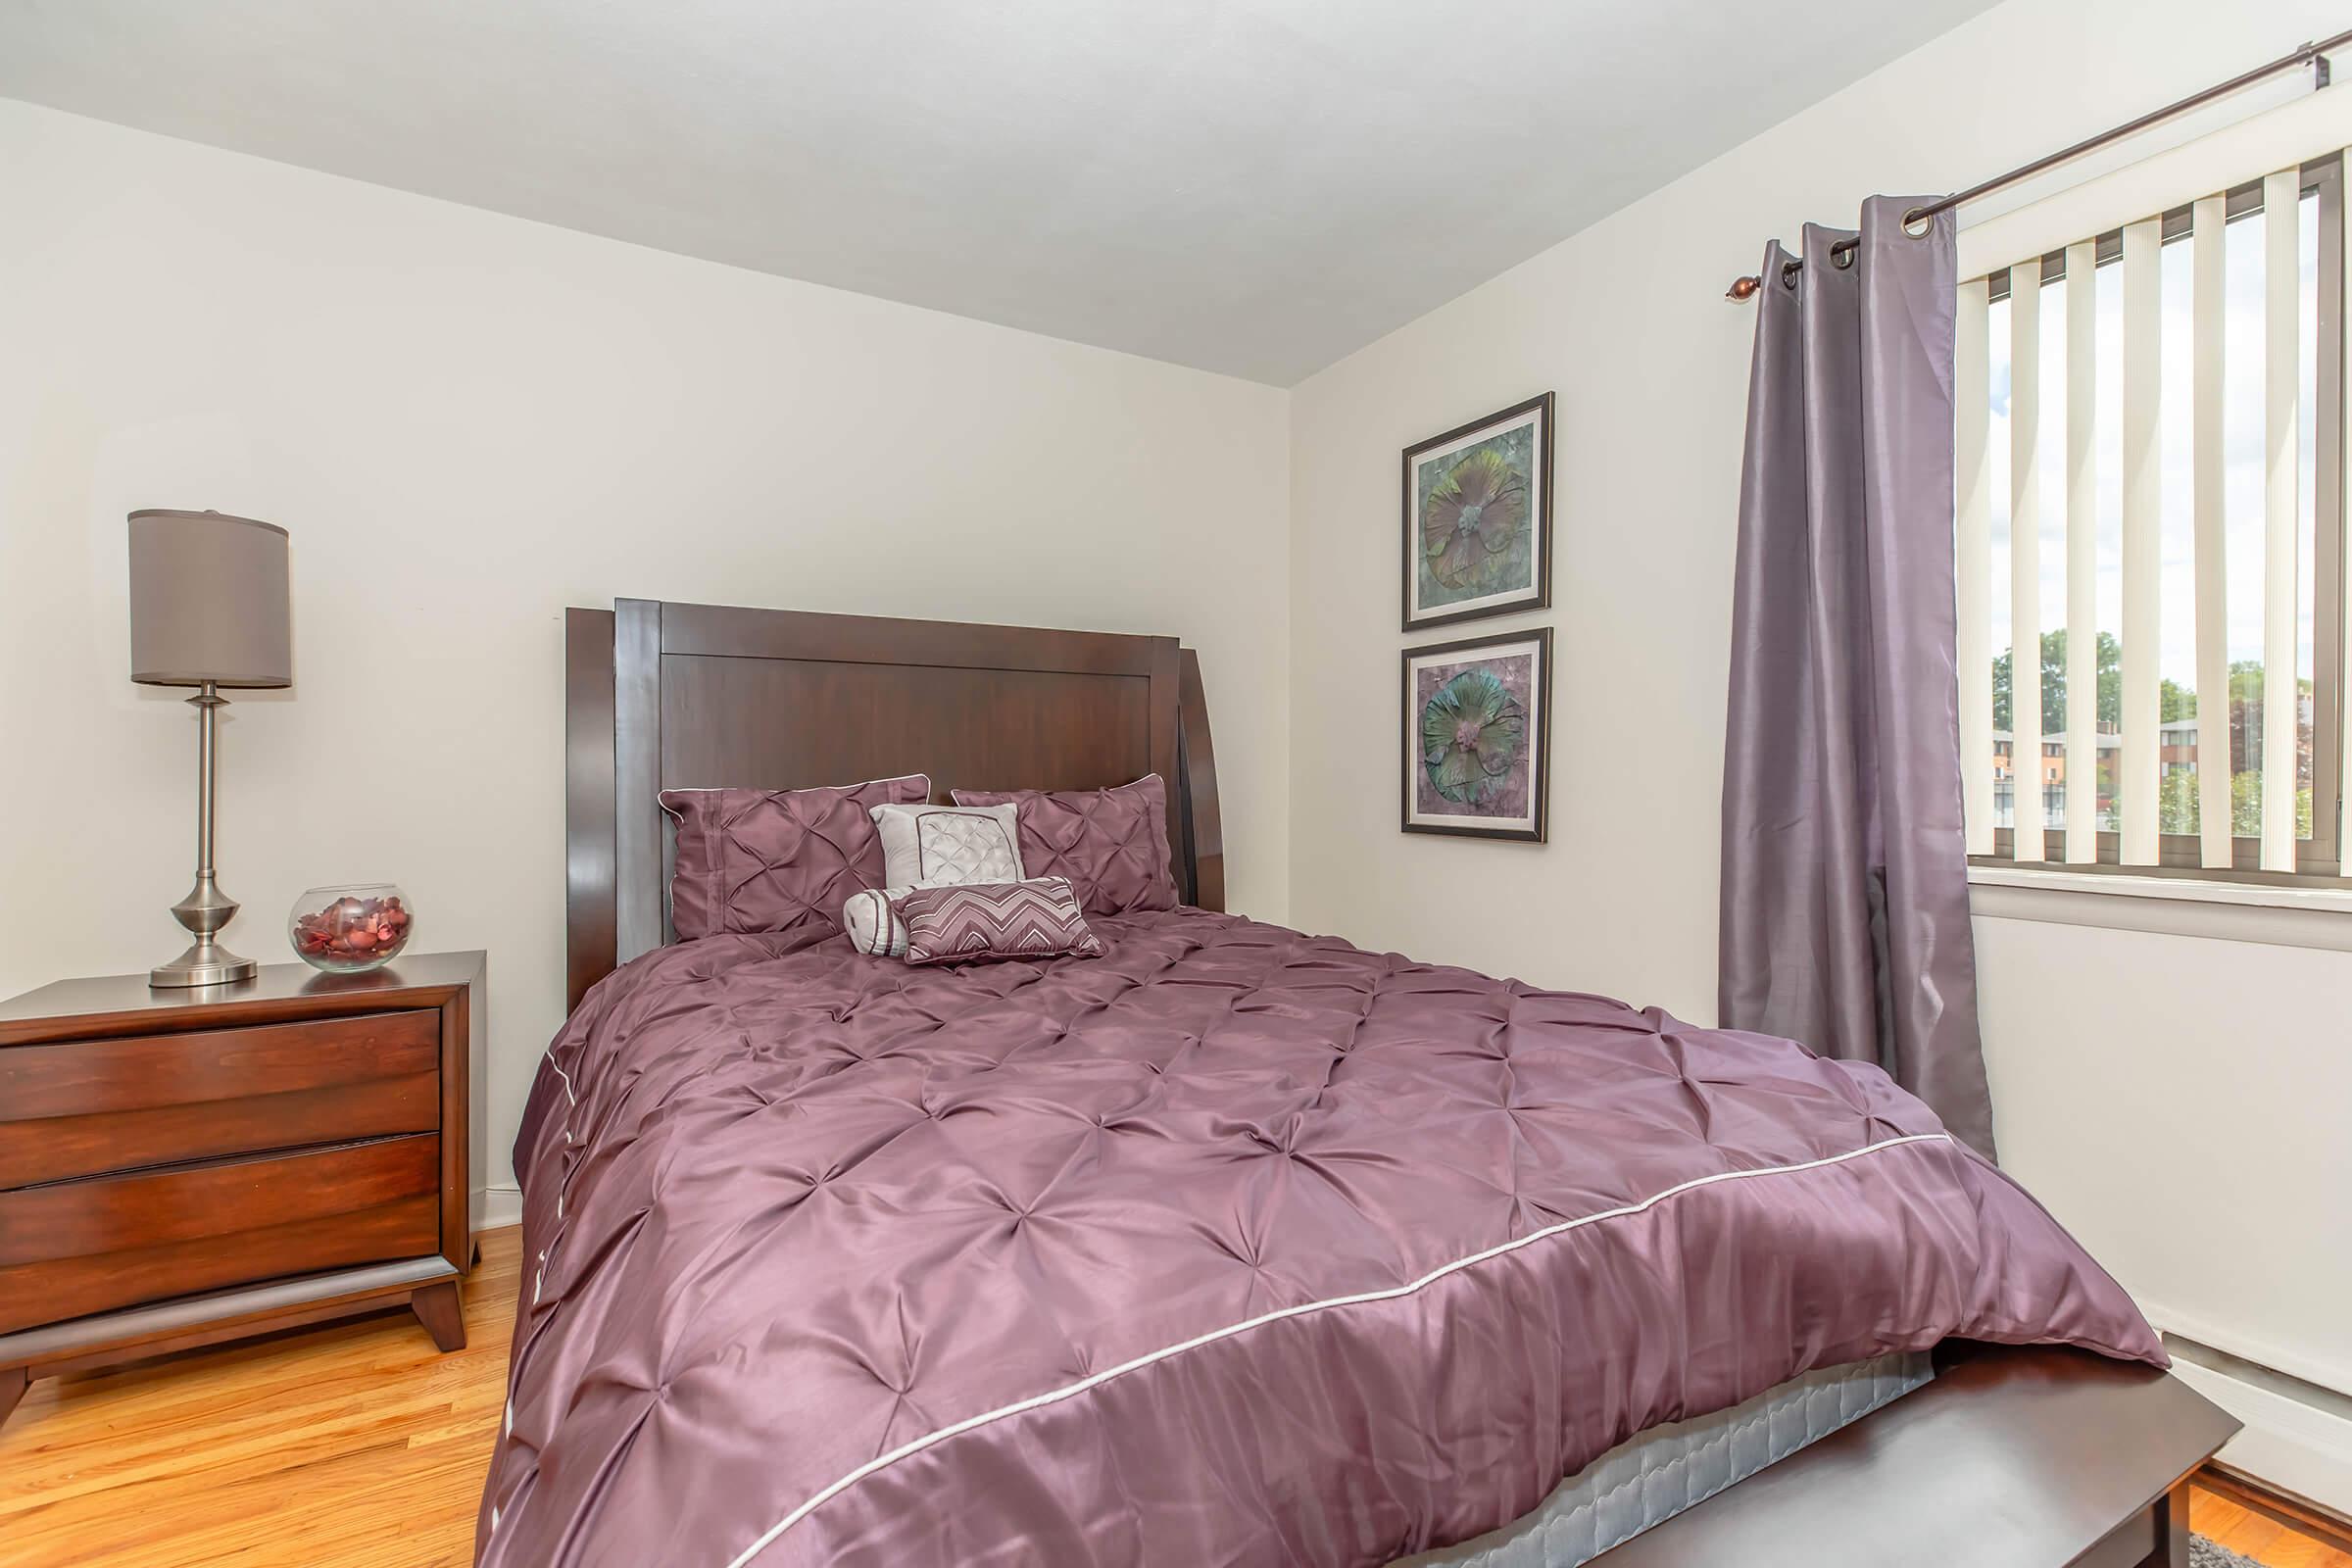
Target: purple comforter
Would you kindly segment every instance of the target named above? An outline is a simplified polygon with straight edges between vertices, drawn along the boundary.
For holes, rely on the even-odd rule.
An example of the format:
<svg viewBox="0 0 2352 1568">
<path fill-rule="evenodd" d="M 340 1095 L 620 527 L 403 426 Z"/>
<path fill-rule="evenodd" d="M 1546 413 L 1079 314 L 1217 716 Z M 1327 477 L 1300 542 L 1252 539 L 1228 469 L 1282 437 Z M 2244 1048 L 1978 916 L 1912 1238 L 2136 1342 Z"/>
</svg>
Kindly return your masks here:
<svg viewBox="0 0 2352 1568">
<path fill-rule="evenodd" d="M 1875 1068 L 1819 1059 L 1784 1040 L 1693 1028 L 1597 997 L 1549 993 L 1214 913 L 1182 909 L 1100 923 L 1105 957 L 934 970 L 855 956 L 841 937 L 714 937 L 647 956 L 598 986 L 548 1052 L 519 1139 L 526 1251 L 508 1417 L 488 1479 L 477 1556 L 493 1566 L 1062 1563 L 1370 1566 L 1501 1526 L 1607 1447 L 1653 1424 L 1728 1406 L 1805 1370 L 1941 1341 L 2064 1342 L 2162 1364 L 2162 1350 L 2126 1296 L 2034 1202 Z"/>
</svg>

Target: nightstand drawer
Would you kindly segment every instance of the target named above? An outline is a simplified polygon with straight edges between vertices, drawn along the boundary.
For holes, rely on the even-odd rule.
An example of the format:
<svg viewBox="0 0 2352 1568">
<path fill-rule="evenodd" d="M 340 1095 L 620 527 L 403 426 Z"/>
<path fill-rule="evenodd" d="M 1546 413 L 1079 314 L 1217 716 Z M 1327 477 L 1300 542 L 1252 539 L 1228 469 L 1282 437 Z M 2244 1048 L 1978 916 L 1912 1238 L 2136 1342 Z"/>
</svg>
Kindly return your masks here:
<svg viewBox="0 0 2352 1568">
<path fill-rule="evenodd" d="M 438 1128 L 439 1015 L 428 1008 L 329 1019 L 63 1044 L 0 1048 L 0 1189 L 154 1165 Z"/>
<path fill-rule="evenodd" d="M 428 1134 L 327 1149 L 66 1182 L 0 1193 L 0 1333 L 131 1304 L 282 1276 L 434 1252 L 439 1243 L 440 1139 Z"/>
</svg>

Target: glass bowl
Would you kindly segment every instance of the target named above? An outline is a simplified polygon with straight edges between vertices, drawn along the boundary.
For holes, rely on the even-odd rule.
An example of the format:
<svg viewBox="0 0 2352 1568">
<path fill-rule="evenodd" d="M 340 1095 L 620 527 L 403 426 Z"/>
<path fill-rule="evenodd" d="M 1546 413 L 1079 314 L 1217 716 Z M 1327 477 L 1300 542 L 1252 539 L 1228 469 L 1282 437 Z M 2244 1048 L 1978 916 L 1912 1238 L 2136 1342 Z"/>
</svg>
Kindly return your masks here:
<svg viewBox="0 0 2352 1568">
<path fill-rule="evenodd" d="M 309 889 L 298 899 L 287 920 L 288 937 L 299 956 L 318 969 L 332 973 L 359 973 L 381 967 L 406 948 L 413 931 L 413 910 L 408 900 L 395 883 L 331 884 Z"/>
</svg>

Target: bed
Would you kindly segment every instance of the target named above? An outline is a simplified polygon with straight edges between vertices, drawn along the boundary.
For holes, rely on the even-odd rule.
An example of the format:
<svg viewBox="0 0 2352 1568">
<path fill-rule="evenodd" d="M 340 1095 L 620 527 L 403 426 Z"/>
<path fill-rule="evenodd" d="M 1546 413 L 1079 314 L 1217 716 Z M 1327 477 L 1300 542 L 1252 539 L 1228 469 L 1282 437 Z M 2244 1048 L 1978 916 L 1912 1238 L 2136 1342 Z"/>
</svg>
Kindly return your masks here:
<svg viewBox="0 0 2352 1568">
<path fill-rule="evenodd" d="M 568 1020 L 540 1069 L 517 1144 L 527 1249 L 509 1394 L 476 1539 L 482 1565 L 943 1563 L 1420 1564 L 1521 1568 L 1725 1559 L 1709 1531 L 1733 1530 L 1743 1562 L 2170 1562 L 2186 1549 L 2178 1485 L 2230 1426 L 2162 1371 L 2164 1351 L 2122 1291 L 2028 1198 L 1877 1072 L 1593 997 L 1546 992 L 1226 914 L 1213 750 L 1197 661 L 1168 639 L 626 601 L 567 617 Z M 811 931 L 670 940 L 661 789 L 720 784 L 792 789 L 918 771 L 964 788 L 1098 789 L 1160 775 L 1179 906 L 1099 919 L 1102 956 L 916 970 Z"/>
</svg>

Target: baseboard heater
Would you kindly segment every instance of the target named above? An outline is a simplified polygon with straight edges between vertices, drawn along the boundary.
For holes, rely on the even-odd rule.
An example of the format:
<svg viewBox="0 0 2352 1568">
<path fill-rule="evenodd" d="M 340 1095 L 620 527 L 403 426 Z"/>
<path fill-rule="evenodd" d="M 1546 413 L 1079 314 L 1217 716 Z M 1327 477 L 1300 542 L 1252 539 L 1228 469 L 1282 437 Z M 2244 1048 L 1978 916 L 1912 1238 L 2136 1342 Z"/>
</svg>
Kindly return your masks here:
<svg viewBox="0 0 2352 1568">
<path fill-rule="evenodd" d="M 2165 1331 L 2161 1340 L 2175 1359 L 2175 1373 L 2240 1418 L 2246 1429 L 2220 1453 L 2219 1465 L 2352 1532 L 2352 1395 L 2180 1334 Z"/>
</svg>

